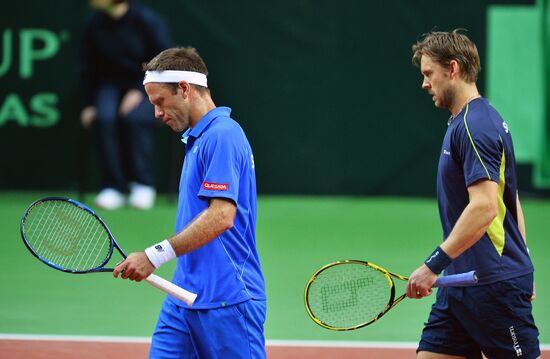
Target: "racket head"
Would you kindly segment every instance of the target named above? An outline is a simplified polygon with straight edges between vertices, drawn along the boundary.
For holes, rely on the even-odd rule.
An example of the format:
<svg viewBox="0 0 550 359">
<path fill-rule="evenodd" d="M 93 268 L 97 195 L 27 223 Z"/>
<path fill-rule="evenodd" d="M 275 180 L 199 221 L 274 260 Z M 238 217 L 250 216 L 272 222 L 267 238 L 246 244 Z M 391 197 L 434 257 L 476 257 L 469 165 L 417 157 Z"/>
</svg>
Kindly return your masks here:
<svg viewBox="0 0 550 359">
<path fill-rule="evenodd" d="M 71 199 L 60 197 L 47 197 L 35 201 L 27 208 L 21 220 L 20 227 L 21 237 L 28 250 L 37 258 L 52 268 L 69 273 L 83 273 L 113 270 L 103 268 L 111 257 L 115 243 L 112 234 L 102 219 L 92 210 L 86 206 Z"/>
<path fill-rule="evenodd" d="M 358 260 L 344 260 L 325 265 L 314 273 L 306 285 L 304 296 L 306 311 L 314 322 L 323 327 L 331 330 L 342 331 L 359 329 L 374 322 L 391 308 L 395 298 L 395 285 L 389 272 L 375 264 Z"/>
</svg>

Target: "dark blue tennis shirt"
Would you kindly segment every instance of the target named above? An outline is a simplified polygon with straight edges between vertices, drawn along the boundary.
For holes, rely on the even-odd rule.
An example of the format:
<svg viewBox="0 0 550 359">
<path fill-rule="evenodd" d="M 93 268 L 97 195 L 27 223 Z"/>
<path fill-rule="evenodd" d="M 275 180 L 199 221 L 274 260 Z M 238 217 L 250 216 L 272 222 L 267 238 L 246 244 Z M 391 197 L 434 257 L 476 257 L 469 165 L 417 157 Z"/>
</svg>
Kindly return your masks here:
<svg viewBox="0 0 550 359">
<path fill-rule="evenodd" d="M 447 275 L 475 270 L 479 277 L 479 284 L 486 284 L 519 276 L 533 272 L 533 266 L 529 257 L 526 246 L 518 227 L 516 198 L 517 194 L 517 181 L 514 152 L 511 135 L 507 125 L 495 109 L 483 97 L 472 101 L 450 122 L 443 142 L 438 169 L 437 183 L 438 203 L 444 238 L 448 237 L 461 214 L 469 202 L 468 187 L 481 180 L 489 180 L 498 183 L 498 214 L 480 240 L 452 262 L 445 271 Z"/>
<path fill-rule="evenodd" d="M 256 247 L 255 227 L 256 223 L 256 182 L 253 153 L 243 130 L 230 116 L 231 109 L 226 107 L 218 107 L 205 114 L 194 128 L 187 129 L 182 138 L 186 144 L 186 153 L 180 183 L 179 201 L 176 222 L 176 233 L 181 231 L 209 206 L 209 201 L 213 198 L 224 198 L 236 203 L 237 209 L 233 227 L 205 245 L 178 258 L 173 283 L 199 294 L 192 308 L 197 309 L 217 308 L 242 302 L 251 299 L 265 300 L 264 280 Z M 175 304 L 187 307 L 183 302 L 169 297 Z"/>
</svg>

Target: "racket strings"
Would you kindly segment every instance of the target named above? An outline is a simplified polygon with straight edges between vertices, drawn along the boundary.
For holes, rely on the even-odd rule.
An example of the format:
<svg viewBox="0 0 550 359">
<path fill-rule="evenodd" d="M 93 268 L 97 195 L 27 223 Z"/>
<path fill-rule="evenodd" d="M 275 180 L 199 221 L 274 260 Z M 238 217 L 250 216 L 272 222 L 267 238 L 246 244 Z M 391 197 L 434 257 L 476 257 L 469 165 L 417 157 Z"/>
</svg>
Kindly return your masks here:
<svg viewBox="0 0 550 359">
<path fill-rule="evenodd" d="M 319 273 L 309 287 L 307 300 L 313 316 L 326 325 L 335 328 L 352 328 L 366 323 L 377 317 L 386 307 L 390 300 L 391 292 L 390 288 L 391 283 L 384 273 L 366 265 L 355 263 L 348 263 L 330 267 Z"/>
<path fill-rule="evenodd" d="M 63 222 L 59 221 L 58 223 L 60 231 L 56 232 L 52 232 L 52 234 L 62 234 L 64 235 L 59 235 L 57 240 L 54 244 L 54 248 L 64 243 L 68 243 L 71 245 L 64 251 L 58 251 L 57 256 L 54 261 L 64 268 L 70 267 L 81 268 L 80 264 L 85 257 L 81 256 L 79 263 L 70 263 L 77 258 L 70 255 L 75 251 L 76 240 L 82 231 L 86 233 L 84 221 L 86 221 L 85 211 L 80 210 L 74 218 L 68 217 L 62 212 L 57 212 L 58 216 L 65 219 Z M 88 253 L 85 248 L 82 253 Z"/>
<path fill-rule="evenodd" d="M 83 230 L 83 234 L 85 235 L 93 230 L 91 238 L 98 238 L 98 241 L 88 241 L 84 252 L 92 254 L 94 253 L 97 255 L 93 258 L 84 256 L 83 255 L 77 265 L 79 267 L 86 266 L 85 261 L 88 257 L 91 262 L 89 263 L 101 263 L 106 257 L 109 253 L 104 253 L 101 249 L 105 242 L 105 240 L 100 239 L 101 235 L 106 233 L 103 227 L 95 225 L 97 221 L 93 216 L 87 216 L 86 221 L 86 226 Z"/>
<path fill-rule="evenodd" d="M 30 210 L 24 222 L 24 229 L 27 242 L 37 255 L 58 266 L 67 270 L 84 271 L 99 267 L 108 258 L 111 248 L 111 241 L 107 231 L 100 222 L 89 212 L 69 202 L 63 201 L 45 201 L 37 204 Z"/>
<path fill-rule="evenodd" d="M 54 221 L 55 216 L 48 216 L 46 211 L 44 211 L 41 218 L 46 220 L 40 225 L 41 230 L 39 236 L 44 236 L 44 240 L 40 242 L 40 250 L 45 252 L 48 251 L 53 255 L 48 259 L 52 262 L 62 266 L 66 264 L 65 260 L 71 252 L 71 248 L 74 247 L 73 242 L 68 240 L 68 238 L 72 238 L 68 232 L 69 227 L 67 221 Z M 61 213 L 60 215 L 58 202 L 53 202 L 51 205 L 51 210 L 54 214 L 66 217 Z M 53 230 L 48 230 L 49 228 L 53 228 Z"/>
<path fill-rule="evenodd" d="M 67 260 L 71 258 L 71 253 L 74 253 L 75 247 L 74 232 L 78 226 L 74 220 L 79 218 L 71 218 L 66 216 L 62 209 L 54 207 L 53 211 L 59 218 L 63 218 L 63 221 L 52 221 L 52 217 L 49 218 L 51 226 L 55 228 L 55 230 L 51 231 L 45 243 L 49 243 L 51 248 L 57 255 L 56 257 L 52 258 L 55 263 L 59 263 L 62 267 L 67 264 Z M 59 203 L 54 203 L 55 207 L 59 207 Z"/>
<path fill-rule="evenodd" d="M 335 312 L 344 310 L 350 307 L 358 306 L 360 298 L 358 296 L 360 290 L 366 286 L 370 285 L 374 285 L 374 280 L 370 277 L 366 277 L 353 280 L 344 281 L 344 282 L 333 285 L 327 285 L 321 288 L 322 306 L 323 312 Z M 344 292 L 343 300 L 337 301 L 332 300 L 337 296 L 341 296 Z"/>
</svg>

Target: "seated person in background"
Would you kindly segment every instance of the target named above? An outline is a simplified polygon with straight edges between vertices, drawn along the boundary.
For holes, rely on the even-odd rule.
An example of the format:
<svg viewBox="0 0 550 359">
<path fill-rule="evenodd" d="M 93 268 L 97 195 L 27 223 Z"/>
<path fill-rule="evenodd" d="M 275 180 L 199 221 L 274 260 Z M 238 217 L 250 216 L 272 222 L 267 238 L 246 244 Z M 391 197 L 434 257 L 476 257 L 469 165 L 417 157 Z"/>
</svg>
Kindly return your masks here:
<svg viewBox="0 0 550 359">
<path fill-rule="evenodd" d="M 95 206 L 109 210 L 117 209 L 125 204 L 125 193 L 130 192 L 128 201 L 131 206 L 140 209 L 150 209 L 154 204 L 156 195 L 152 167 L 154 111 L 144 94 L 142 83 L 143 79 L 141 64 L 145 62 L 170 45 L 167 27 L 161 17 L 133 0 L 90 0 L 90 6 L 95 10 L 88 19 L 85 29 L 82 45 L 81 69 L 84 105 L 81 115 L 82 124 L 86 129 L 95 121 L 97 143 L 99 151 L 102 189 L 95 199 Z"/>
</svg>

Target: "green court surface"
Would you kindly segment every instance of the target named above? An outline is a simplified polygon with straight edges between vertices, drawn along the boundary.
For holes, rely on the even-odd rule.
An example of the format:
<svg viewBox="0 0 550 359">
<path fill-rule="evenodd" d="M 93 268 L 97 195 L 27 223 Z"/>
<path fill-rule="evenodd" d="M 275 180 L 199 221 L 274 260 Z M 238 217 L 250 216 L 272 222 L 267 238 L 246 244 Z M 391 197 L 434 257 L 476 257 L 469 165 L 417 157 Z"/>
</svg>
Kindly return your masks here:
<svg viewBox="0 0 550 359">
<path fill-rule="evenodd" d="M 405 300 L 372 326 L 350 332 L 332 332 L 315 325 L 306 314 L 303 303 L 303 291 L 310 274 L 326 263 L 342 259 L 361 259 L 369 261 L 401 274 L 408 275 L 421 263 L 439 241 L 441 234 L 435 199 L 425 199 L 322 197 L 280 197 L 260 196 L 259 201 L 257 233 L 259 250 L 265 275 L 268 295 L 268 316 L 266 324 L 267 339 L 302 340 L 390 341 L 416 342 L 434 297 L 417 300 Z M 113 279 L 109 273 L 70 275 L 49 268 L 31 256 L 20 239 L 19 223 L 26 206 L 35 199 L 48 195 L 71 195 L 71 193 L 0 192 L 0 262 L 3 269 L 0 273 L 0 333 L 113 336 L 150 336 L 164 294 L 146 284 Z M 144 212 L 128 209 L 109 212 L 97 211 L 107 223 L 121 246 L 128 252 L 140 250 L 171 235 L 177 206 L 161 198 L 154 210 Z M 523 199 L 530 250 L 536 267 L 538 298 L 535 302 L 535 317 L 541 333 L 541 343 L 550 343 L 550 267 L 546 258 L 550 250 L 548 227 L 550 215 L 550 200 Z M 171 262 L 156 273 L 170 279 L 174 266 Z M 398 292 L 405 287 L 399 284 Z"/>
</svg>

